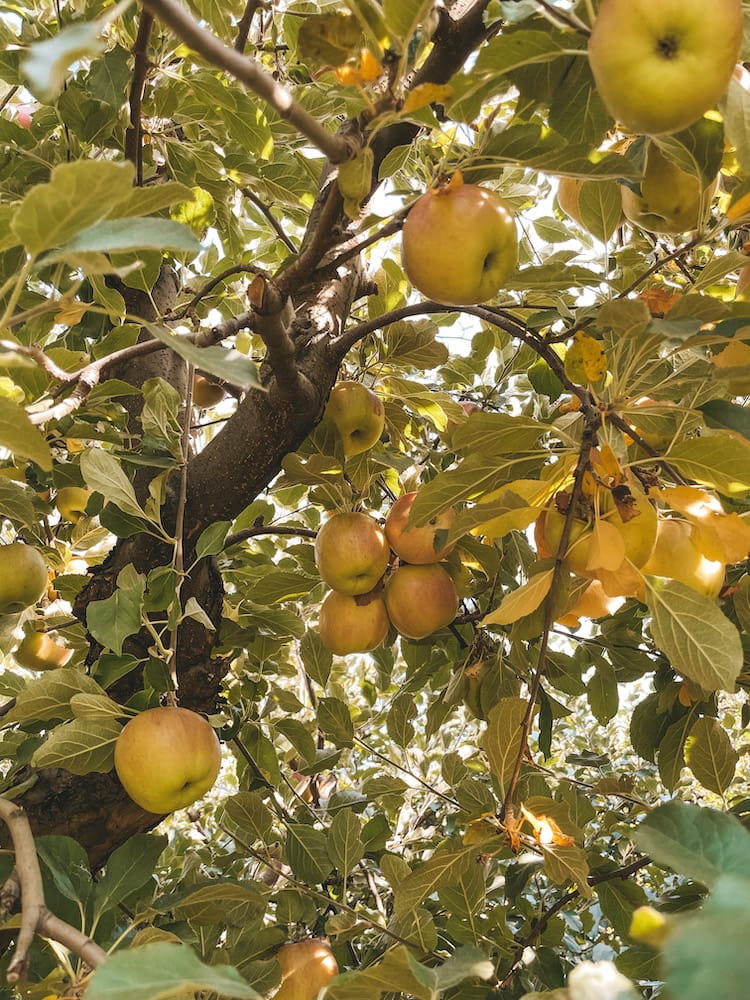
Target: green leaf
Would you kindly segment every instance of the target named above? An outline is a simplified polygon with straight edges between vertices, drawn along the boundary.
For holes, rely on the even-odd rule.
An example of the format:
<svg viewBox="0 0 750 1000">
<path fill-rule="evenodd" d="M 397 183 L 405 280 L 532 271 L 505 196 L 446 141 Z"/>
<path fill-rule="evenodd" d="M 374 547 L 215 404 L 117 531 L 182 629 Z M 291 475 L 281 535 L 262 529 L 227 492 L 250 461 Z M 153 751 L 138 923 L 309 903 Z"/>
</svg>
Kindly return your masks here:
<svg viewBox="0 0 750 1000">
<path fill-rule="evenodd" d="M 266 391 L 260 380 L 257 367 L 247 356 L 233 349 L 228 349 L 217 345 L 201 348 L 193 344 L 190 339 L 175 335 L 172 331 L 151 323 L 146 325 L 151 334 L 188 362 L 201 370 L 245 391 L 251 388 Z"/>
<path fill-rule="evenodd" d="M 708 434 L 698 438 L 691 438 L 678 442 L 667 454 L 668 461 L 686 478 L 716 489 L 725 496 L 734 496 L 750 491 L 750 444 L 738 438 L 722 434 Z"/>
<path fill-rule="evenodd" d="M 239 927 L 257 921 L 265 914 L 267 889 L 263 884 L 247 880 L 241 884 L 230 880 L 212 880 L 209 884 L 200 885 L 179 900 L 174 906 L 175 916 L 199 926 L 209 926 L 217 924 L 227 927 Z"/>
<path fill-rule="evenodd" d="M 32 764 L 36 767 L 58 767 L 80 775 L 95 772 L 107 773 L 112 770 L 114 763 L 114 747 L 123 726 L 113 718 L 86 719 L 75 719 L 75 720 L 57 727 L 50 732 L 46 740 L 35 752 L 32 758 Z"/>
<path fill-rule="evenodd" d="M 678 786 L 685 763 L 684 756 L 684 748 L 686 740 L 695 721 L 694 714 L 688 714 L 668 727 L 658 745 L 658 765 L 660 778 L 669 791 L 673 791 Z"/>
<path fill-rule="evenodd" d="M 400 692 L 393 700 L 389 711 L 386 717 L 386 726 L 388 734 L 398 747 L 405 748 L 410 744 L 414 736 L 414 727 L 411 722 L 419 715 L 413 696 L 406 692 Z"/>
<path fill-rule="evenodd" d="M 18 483 L 0 477 L 0 517 L 7 518 L 16 528 L 29 527 L 37 523 L 37 516 L 34 509 L 34 494 L 31 489 Z"/>
<path fill-rule="evenodd" d="M 52 458 L 49 447 L 40 430 L 32 424 L 24 409 L 20 405 L 5 397 L 0 397 L 0 447 L 6 448 L 19 458 L 36 462 L 42 469 L 49 471 L 52 467 Z"/>
<path fill-rule="evenodd" d="M 526 702 L 519 698 L 503 698 L 489 712 L 484 740 L 484 747 L 489 759 L 490 768 L 500 787 L 500 795 L 505 794 L 507 784 L 514 770 L 517 757 L 522 752 L 521 741 L 521 727 L 527 706 Z"/>
<path fill-rule="evenodd" d="M 739 756 L 733 747 L 729 735 L 716 718 L 702 717 L 695 722 L 685 743 L 684 759 L 696 779 L 706 788 L 720 795 L 724 793 L 733 780 Z"/>
<path fill-rule="evenodd" d="M 616 673 L 614 668 L 607 660 L 599 659 L 594 672 L 586 684 L 587 696 L 589 705 L 594 716 L 600 724 L 605 725 L 616 716 L 619 705 L 619 697 Z"/>
<path fill-rule="evenodd" d="M 92 883 L 89 860 L 85 851 L 78 842 L 69 837 L 61 836 L 43 836 L 35 840 L 36 851 L 43 866 L 47 869 L 56 889 L 66 898 L 77 904 L 88 897 Z"/>
<path fill-rule="evenodd" d="M 223 551 L 225 541 L 231 527 L 231 522 L 227 521 L 217 521 L 205 529 L 200 535 L 196 544 L 196 558 L 200 559 L 210 555 L 216 555 Z"/>
<path fill-rule="evenodd" d="M 432 8 L 431 0 L 383 0 L 383 14 L 386 26 L 391 34 L 404 42 L 409 40 Z"/>
<path fill-rule="evenodd" d="M 397 887 L 395 905 L 397 914 L 403 916 L 419 907 L 423 900 L 440 889 L 457 884 L 475 862 L 477 849 L 474 845 L 457 850 L 444 849 L 436 853 L 421 866 L 403 879 Z"/>
<path fill-rule="evenodd" d="M 317 632 L 308 631 L 300 642 L 300 653 L 306 672 L 313 681 L 325 689 L 331 672 L 333 659 L 332 654 L 323 645 Z"/>
<path fill-rule="evenodd" d="M 605 244 L 616 231 L 622 221 L 622 198 L 619 184 L 614 181 L 589 181 L 582 183 L 579 195 L 579 209 L 585 228 Z"/>
<path fill-rule="evenodd" d="M 130 587 L 118 586 L 111 597 L 98 601 L 91 601 L 86 608 L 86 625 L 93 637 L 104 647 L 111 650 L 118 656 L 122 654 L 124 641 L 130 636 L 135 634 L 141 629 L 144 592 L 144 583 Z"/>
<path fill-rule="evenodd" d="M 361 839 L 361 822 L 351 809 L 343 809 L 335 815 L 328 833 L 328 842 L 327 846 L 329 858 L 341 877 L 346 877 L 364 856 L 364 845 Z"/>
<path fill-rule="evenodd" d="M 125 709 L 106 695 L 82 693 L 73 695 L 70 701 L 70 705 L 75 717 L 79 719 L 88 719 L 93 720 L 111 718 L 120 718 L 127 714 Z"/>
<path fill-rule="evenodd" d="M 200 249 L 200 244 L 188 227 L 172 220 L 133 216 L 122 219 L 105 219 L 78 232 L 55 252 L 44 259 L 46 264 L 66 259 L 69 254 L 100 252 L 114 253 L 136 250 L 148 250 L 180 252 L 196 255 Z"/>
<path fill-rule="evenodd" d="M 43 100 L 53 101 L 62 90 L 70 68 L 78 60 L 96 58 L 104 49 L 104 43 L 100 36 L 102 25 L 96 21 L 74 25 L 60 31 L 52 37 L 32 45 L 23 63 L 23 70 L 28 82 L 29 89 Z"/>
<path fill-rule="evenodd" d="M 603 913 L 612 926 L 618 936 L 624 940 L 628 939 L 633 911 L 638 907 L 646 904 L 648 900 L 645 892 L 639 885 L 629 879 L 616 879 L 598 884 L 596 892 Z"/>
<path fill-rule="evenodd" d="M 576 885 L 580 894 L 585 898 L 591 898 L 594 890 L 588 885 L 589 866 L 586 853 L 584 849 L 575 845 L 548 845 L 542 844 L 541 848 L 544 860 L 544 869 L 549 878 L 558 885 L 566 885 L 572 882 Z"/>
<path fill-rule="evenodd" d="M 223 811 L 225 820 L 242 835 L 243 839 L 247 837 L 252 842 L 257 840 L 264 841 L 267 833 L 271 828 L 273 823 L 273 814 L 263 801 L 263 797 L 260 792 L 241 791 L 223 801 Z"/>
<path fill-rule="evenodd" d="M 66 720 L 72 718 L 73 714 L 70 703 L 73 696 L 80 693 L 104 695 L 104 691 L 95 681 L 82 671 L 73 667 L 63 667 L 47 673 L 43 676 L 29 681 L 16 697 L 16 704 L 5 717 L 5 723 L 23 723 L 31 721 L 44 721 L 54 719 Z"/>
<path fill-rule="evenodd" d="M 333 867 L 327 848 L 327 838 L 322 832 L 301 824 L 289 824 L 287 828 L 287 837 L 284 850 L 284 856 L 297 878 L 304 882 L 318 884 L 324 881 L 330 873 Z"/>
<path fill-rule="evenodd" d="M 326 990 L 327 1000 L 379 1000 L 385 992 L 412 996 L 420 1000 L 434 1000 L 435 991 L 421 981 L 422 976 L 417 977 L 413 968 L 410 952 L 403 944 L 387 950 L 381 960 L 361 969 L 340 974 L 332 985 L 328 986 Z M 427 970 L 416 962 L 418 972 Z"/>
<path fill-rule="evenodd" d="M 707 425 L 711 427 L 729 430 L 740 434 L 750 441 L 750 413 L 746 407 L 726 400 L 714 399 L 698 407 L 704 415 Z"/>
<path fill-rule="evenodd" d="M 152 876 L 157 862 L 167 845 L 168 839 L 166 835 L 138 834 L 129 839 L 112 854 L 107 863 L 104 875 L 98 879 L 95 889 L 95 906 L 97 914 L 101 914 L 117 905 L 148 883 Z"/>
<path fill-rule="evenodd" d="M 318 723 L 322 732 L 332 740 L 337 747 L 353 747 L 354 726 L 347 705 L 341 700 L 332 697 L 320 698 L 317 713 Z"/>
<path fill-rule="evenodd" d="M 646 602 L 652 617 L 651 630 L 657 646 L 669 659 L 674 670 L 707 691 L 724 690 L 732 691 L 743 662 L 742 644 L 737 629 L 723 614 L 715 602 L 682 583 L 654 578 L 646 578 Z"/>
<path fill-rule="evenodd" d="M 141 1000 L 166 1000 L 176 995 L 189 995 L 197 991 L 216 992 L 219 996 L 241 1000 L 262 1000 L 259 994 L 246 983 L 235 969 L 225 965 L 208 966 L 201 962 L 187 945 L 168 942 L 154 942 L 140 947 L 117 952 L 94 972 L 87 990 L 87 1000 L 132 1000 L 137 997 Z"/>
<path fill-rule="evenodd" d="M 734 874 L 745 876 L 750 869 L 750 835 L 736 817 L 708 808 L 703 808 L 676 800 L 660 806 L 647 816 L 635 831 L 634 838 L 640 849 L 650 855 L 656 863 L 668 866 L 678 873 L 711 887 L 721 875 Z"/>
<path fill-rule="evenodd" d="M 118 461 L 108 452 L 96 447 L 82 452 L 80 464 L 83 477 L 88 487 L 92 490 L 100 493 L 125 513 L 149 521 L 148 517 L 137 501 L 133 487 Z"/>
</svg>

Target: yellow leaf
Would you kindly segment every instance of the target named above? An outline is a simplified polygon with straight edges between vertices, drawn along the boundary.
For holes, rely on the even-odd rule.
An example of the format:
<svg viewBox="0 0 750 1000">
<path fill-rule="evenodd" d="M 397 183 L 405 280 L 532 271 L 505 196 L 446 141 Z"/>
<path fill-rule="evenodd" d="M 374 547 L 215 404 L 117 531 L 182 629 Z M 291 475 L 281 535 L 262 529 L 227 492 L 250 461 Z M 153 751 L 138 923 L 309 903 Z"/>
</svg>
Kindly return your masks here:
<svg viewBox="0 0 750 1000">
<path fill-rule="evenodd" d="M 550 589 L 554 573 L 553 568 L 533 576 L 530 580 L 519 588 L 506 595 L 499 606 L 482 620 L 482 625 L 509 625 L 535 611 L 545 599 Z"/>
<path fill-rule="evenodd" d="M 596 571 L 602 569 L 615 572 L 623 563 L 626 551 L 624 538 L 614 525 L 605 520 L 597 518 L 594 523 L 588 547 L 586 566 L 586 571 Z"/>
<path fill-rule="evenodd" d="M 447 84 L 424 83 L 414 87 L 408 94 L 404 102 L 403 108 L 404 112 L 412 112 L 433 103 L 443 103 L 453 95 L 452 87 Z"/>
<path fill-rule="evenodd" d="M 70 327 L 74 326 L 80 321 L 82 317 L 88 309 L 90 304 L 71 299 L 63 299 L 61 303 L 61 307 L 55 315 L 55 322 Z"/>
<path fill-rule="evenodd" d="M 702 519 L 696 523 L 694 538 L 695 544 L 705 558 L 728 565 L 734 564 L 742 561 L 750 555 L 750 525 L 736 513 L 726 515 L 712 514 L 709 519 Z"/>
<path fill-rule="evenodd" d="M 524 530 L 537 519 L 542 508 L 538 507 L 523 507 L 506 512 L 476 526 L 471 529 L 471 535 L 480 536 L 490 539 L 502 538 L 512 530 Z"/>
<path fill-rule="evenodd" d="M 726 212 L 726 216 L 727 220 L 734 223 L 750 214 L 750 191 L 742 195 L 733 203 L 729 206 Z"/>
<path fill-rule="evenodd" d="M 575 333 L 572 344 L 566 354 L 565 361 L 565 367 L 566 373 L 571 380 L 580 384 L 593 383 L 600 381 L 607 373 L 607 359 L 601 342 L 579 330 Z"/>
</svg>

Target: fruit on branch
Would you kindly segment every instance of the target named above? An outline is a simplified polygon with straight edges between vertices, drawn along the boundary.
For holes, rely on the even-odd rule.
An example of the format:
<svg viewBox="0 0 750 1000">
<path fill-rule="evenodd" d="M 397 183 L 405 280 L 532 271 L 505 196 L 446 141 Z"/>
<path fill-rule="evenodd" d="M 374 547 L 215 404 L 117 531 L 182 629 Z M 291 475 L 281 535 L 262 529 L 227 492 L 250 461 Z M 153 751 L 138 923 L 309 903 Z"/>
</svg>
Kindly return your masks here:
<svg viewBox="0 0 750 1000">
<path fill-rule="evenodd" d="M 357 381 L 340 381 L 331 390 L 325 413 L 337 428 L 342 440 L 344 454 L 347 458 L 367 451 L 378 441 L 384 429 L 385 413 L 382 401 L 374 391 Z"/>
<path fill-rule="evenodd" d="M 63 519 L 75 524 L 84 516 L 87 504 L 91 495 L 91 491 L 85 487 L 73 486 L 66 486 L 57 490 L 55 500 L 56 505 Z"/>
<path fill-rule="evenodd" d="M 441 565 L 435 563 L 427 565 L 403 565 L 396 569 L 387 581 L 385 589 L 385 605 L 391 622 L 400 634 L 410 639 L 422 639 L 452 622 L 457 615 L 459 600 L 455 585 L 450 575 Z"/>
<path fill-rule="evenodd" d="M 0 545 L 0 615 L 18 614 L 37 602 L 46 591 L 48 582 L 48 570 L 42 555 L 33 547 L 20 542 L 14 542 L 6 545 Z"/>
<path fill-rule="evenodd" d="M 185 708 L 166 706 L 147 710 L 134 717 L 125 725 L 116 742 L 114 756 L 115 768 L 121 783 L 132 800 L 144 810 L 161 815 L 186 807 L 204 795 L 213 785 L 219 772 L 221 761 L 220 745 L 212 726 L 201 716 Z"/>
<path fill-rule="evenodd" d="M 355 596 L 331 590 L 321 604 L 319 622 L 319 632 L 322 643 L 333 654 L 343 656 L 353 653 L 366 652 L 375 649 L 385 641 L 390 625 L 381 590 L 377 589 L 369 593 Z"/>
<path fill-rule="evenodd" d="M 282 982 L 280 989 L 274 994 L 274 1000 L 313 1000 L 318 994 L 338 973 L 338 964 L 328 944 L 323 939 L 309 939 L 284 945 L 275 956 L 281 968 Z"/>
<path fill-rule="evenodd" d="M 58 668 L 63 666 L 69 661 L 73 654 L 73 650 L 57 642 L 44 632 L 35 631 L 26 634 L 12 654 L 17 663 L 21 666 L 31 670 L 44 671 Z"/>
<path fill-rule="evenodd" d="M 701 227 L 717 185 L 716 179 L 705 188 L 699 178 L 693 173 L 688 173 L 666 158 L 654 141 L 649 141 L 646 149 L 644 174 L 640 184 L 640 194 L 625 184 L 621 184 L 621 192 L 623 212 L 630 222 L 650 232 L 676 234 Z"/>
<path fill-rule="evenodd" d="M 726 91 L 739 56 L 743 37 L 743 13 L 741 0 L 657 0 L 602 0 L 588 43 L 589 62 L 598 92 L 611 115 L 624 127 L 636 133 L 654 134 L 671 133 L 687 128 L 713 107 Z"/>
<path fill-rule="evenodd" d="M 194 405 L 199 408 L 206 408 L 215 406 L 224 399 L 226 394 L 224 388 L 220 385 L 209 380 L 202 375 L 196 374 L 193 380 L 193 387 L 192 396 Z"/>
<path fill-rule="evenodd" d="M 347 512 L 332 515 L 319 530 L 315 542 L 315 559 L 317 567 L 324 582 L 333 589 L 344 594 L 354 595 L 365 594 L 374 589 L 385 573 L 390 557 L 390 550 L 383 530 L 374 518 L 362 512 Z"/>
<path fill-rule="evenodd" d="M 385 525 L 385 533 L 391 548 L 402 561 L 414 564 L 428 564 L 437 562 L 447 557 L 454 550 L 455 542 L 446 544 L 449 531 L 457 513 L 452 507 L 430 519 L 427 523 L 419 526 L 409 526 L 408 523 L 412 508 L 417 495 L 417 491 L 404 494 L 396 500 L 386 518 Z"/>
<path fill-rule="evenodd" d="M 689 521 L 673 518 L 662 518 L 659 523 L 656 544 L 649 560 L 640 568 L 643 575 L 666 577 L 683 583 L 700 593 L 713 598 L 717 597 L 723 585 L 725 573 L 724 563 L 706 558 L 696 542 L 696 532 L 694 527 Z"/>
<path fill-rule="evenodd" d="M 496 295 L 503 282 L 516 268 L 518 255 L 517 236 L 514 218 L 507 204 L 493 191 L 463 182 L 459 173 L 446 184 L 430 190 L 417 200 L 406 218 L 402 236 L 402 262 L 411 284 L 426 297 L 448 305 L 466 305 L 484 302 Z"/>
</svg>

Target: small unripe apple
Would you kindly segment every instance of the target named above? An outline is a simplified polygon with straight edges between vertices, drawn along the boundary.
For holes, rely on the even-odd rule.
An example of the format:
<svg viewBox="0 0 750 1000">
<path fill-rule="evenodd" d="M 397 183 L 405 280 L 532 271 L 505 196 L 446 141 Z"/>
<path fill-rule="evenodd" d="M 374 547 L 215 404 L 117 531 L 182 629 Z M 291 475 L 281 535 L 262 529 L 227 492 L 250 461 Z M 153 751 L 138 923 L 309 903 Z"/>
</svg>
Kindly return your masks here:
<svg viewBox="0 0 750 1000">
<path fill-rule="evenodd" d="M 202 375 L 196 374 L 193 381 L 193 391 L 192 396 L 194 405 L 199 408 L 206 408 L 214 406 L 223 400 L 226 394 L 224 388 L 216 383 L 210 381 Z"/>
<path fill-rule="evenodd" d="M 427 564 L 437 562 L 447 557 L 455 547 L 455 542 L 446 545 L 447 536 L 457 512 L 451 508 L 432 518 L 426 524 L 419 526 L 407 526 L 413 504 L 418 493 L 414 491 L 403 495 L 395 501 L 386 518 L 385 525 L 385 534 L 392 549 L 402 561 L 414 564 Z"/>
<path fill-rule="evenodd" d="M 386 638 L 389 630 L 389 621 L 381 592 L 375 592 L 354 596 L 331 590 L 321 604 L 319 622 L 319 632 L 322 643 L 333 654 L 343 656 L 354 653 L 371 651 L 381 645 Z"/>
<path fill-rule="evenodd" d="M 66 486 L 57 490 L 55 501 L 62 518 L 74 524 L 78 522 L 84 513 L 92 492 L 86 488 L 75 486 Z"/>
<path fill-rule="evenodd" d="M 221 748 L 215 733 L 208 721 L 196 713 L 182 707 L 166 706 L 144 711 L 130 720 L 124 727 L 115 744 L 114 761 L 117 774 L 125 790 L 133 801 L 146 811 L 161 815 L 186 807 L 204 795 L 214 784 L 221 765 Z"/>
<path fill-rule="evenodd" d="M 625 184 L 621 185 L 622 208 L 625 215 L 630 222 L 648 231 L 676 235 L 699 227 L 705 218 L 716 187 L 716 180 L 705 188 L 696 175 L 683 170 L 665 156 L 654 142 L 649 140 L 646 151 L 644 174 L 640 184 L 640 194 Z"/>
<path fill-rule="evenodd" d="M 42 555 L 33 547 L 20 542 L 15 542 L 5 545 L 0 545 L 0 614 L 4 615 L 20 613 L 37 602 L 46 591 L 48 582 L 48 570 Z"/>
<path fill-rule="evenodd" d="M 321 939 L 309 939 L 283 946 L 275 956 L 281 968 L 282 983 L 273 1000 L 314 1000 L 318 994 L 338 973 L 338 964 L 327 942 Z"/>
<path fill-rule="evenodd" d="M 517 236 L 514 218 L 507 204 L 493 191 L 474 185 L 463 183 L 458 174 L 450 182 L 438 188 L 432 188 L 417 201 L 407 215 L 402 234 L 402 258 L 404 269 L 412 285 L 426 297 L 450 305 L 466 305 L 484 302 L 496 295 L 505 280 L 516 268 L 518 256 Z"/>
<path fill-rule="evenodd" d="M 375 519 L 363 512 L 346 512 L 332 515 L 319 530 L 315 542 L 315 559 L 317 567 L 324 582 L 334 590 L 350 595 L 365 594 L 374 589 L 385 573 L 390 557 L 390 550 L 383 530 Z"/>
<path fill-rule="evenodd" d="M 385 604 L 391 623 L 401 635 L 413 639 L 422 639 L 452 622 L 458 612 L 459 600 L 455 585 L 449 574 L 439 563 L 425 565 L 402 565 L 392 573 L 385 587 Z"/>
<path fill-rule="evenodd" d="M 12 654 L 17 663 L 24 668 L 40 671 L 55 669 L 63 666 L 69 661 L 73 654 L 73 650 L 58 643 L 46 633 L 37 631 L 26 634 L 19 645 Z"/>
<path fill-rule="evenodd" d="M 337 428 L 342 440 L 344 454 L 347 458 L 367 451 L 379 440 L 385 425 L 385 411 L 381 398 L 373 391 L 358 381 L 340 381 L 331 390 L 325 413 Z"/>
</svg>

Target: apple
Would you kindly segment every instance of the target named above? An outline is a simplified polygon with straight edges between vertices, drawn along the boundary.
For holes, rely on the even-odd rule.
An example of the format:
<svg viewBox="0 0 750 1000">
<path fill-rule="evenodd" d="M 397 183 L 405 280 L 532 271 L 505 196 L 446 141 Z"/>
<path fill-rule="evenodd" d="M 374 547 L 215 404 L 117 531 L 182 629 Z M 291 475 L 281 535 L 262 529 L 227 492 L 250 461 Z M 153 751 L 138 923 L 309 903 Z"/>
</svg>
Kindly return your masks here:
<svg viewBox="0 0 750 1000">
<path fill-rule="evenodd" d="M 324 582 L 334 590 L 350 595 L 365 594 L 374 589 L 385 573 L 390 557 L 390 551 L 384 532 L 376 520 L 364 512 L 346 512 L 332 515 L 318 531 L 315 542 L 315 559 L 317 567 Z"/>
<path fill-rule="evenodd" d="M 73 654 L 73 650 L 58 643 L 46 633 L 34 631 L 26 634 L 19 645 L 12 654 L 17 663 L 21 666 L 31 670 L 44 671 L 64 666 L 69 661 Z"/>
<path fill-rule="evenodd" d="M 396 500 L 386 518 L 385 525 L 385 533 L 391 548 L 403 562 L 415 564 L 428 564 L 437 562 L 447 557 L 454 550 L 455 542 L 445 544 L 448 534 L 457 512 L 451 508 L 432 518 L 426 524 L 419 526 L 408 526 L 409 517 L 418 492 L 414 491 L 405 494 Z"/>
<path fill-rule="evenodd" d="M 717 184 L 716 179 L 705 189 L 696 175 L 684 171 L 664 156 L 656 144 L 649 140 L 646 151 L 644 174 L 640 184 L 640 194 L 621 183 L 622 210 L 630 222 L 645 230 L 658 233 L 677 234 L 700 227 L 705 218 Z"/>
<path fill-rule="evenodd" d="M 33 547 L 20 542 L 15 542 L 0 546 L 0 614 L 4 615 L 20 613 L 35 604 L 46 591 L 48 582 L 48 570 L 42 555 Z"/>
<path fill-rule="evenodd" d="M 194 405 L 199 408 L 206 408 L 215 406 L 224 399 L 226 394 L 224 389 L 221 385 L 210 381 L 202 375 L 196 374 L 193 380 L 193 387 L 192 396 Z"/>
<path fill-rule="evenodd" d="M 322 643 L 330 652 L 340 656 L 373 650 L 382 644 L 387 636 L 390 624 L 381 592 L 377 590 L 369 593 L 355 596 L 331 590 L 321 604 L 319 622 L 319 632 Z"/>
<path fill-rule="evenodd" d="M 452 622 L 458 612 L 459 600 L 455 585 L 450 575 L 441 565 L 434 563 L 426 565 L 402 565 L 392 573 L 385 587 L 385 605 L 391 622 L 400 634 L 410 639 L 422 639 Z"/>
<path fill-rule="evenodd" d="M 92 492 L 87 488 L 75 486 L 65 486 L 57 490 L 55 501 L 62 518 L 75 524 L 84 516 L 87 504 Z"/>
<path fill-rule="evenodd" d="M 717 597 L 723 585 L 725 573 L 724 563 L 706 558 L 696 543 L 696 534 L 694 526 L 689 521 L 673 518 L 662 518 L 659 522 L 656 544 L 650 558 L 640 569 L 645 576 L 658 576 L 680 581 L 700 593 L 713 598 Z"/>
<path fill-rule="evenodd" d="M 713 107 L 726 91 L 739 57 L 743 38 L 743 12 L 741 0 L 616 0 L 602 0 L 589 38 L 588 56 L 597 89 L 610 114 L 624 127 L 636 133 L 655 134 L 672 133 L 689 127 Z"/>
<path fill-rule="evenodd" d="M 325 414 L 335 425 L 342 439 L 344 454 L 347 458 L 367 451 L 378 441 L 384 429 L 385 413 L 382 401 L 375 392 L 358 381 L 338 381 L 331 391 L 326 408 Z"/>
<path fill-rule="evenodd" d="M 408 213 L 402 232 L 402 258 L 404 269 L 412 285 L 426 297 L 447 305 L 466 305 L 484 302 L 496 295 L 503 282 L 516 268 L 518 255 L 517 234 L 513 216 L 507 204 L 493 191 L 474 185 L 464 184 L 457 174 L 451 181 L 422 195 Z"/>
<path fill-rule="evenodd" d="M 124 727 L 115 744 L 114 760 L 116 773 L 130 798 L 145 811 L 161 815 L 186 807 L 201 797 L 213 786 L 220 769 L 221 751 L 217 736 L 208 721 L 193 711 L 175 706 L 165 706 L 144 711 L 130 720 Z"/>
<path fill-rule="evenodd" d="M 318 994 L 338 973 L 338 964 L 327 942 L 321 939 L 307 939 L 282 946 L 275 957 L 281 968 L 282 983 L 279 989 L 274 995 L 274 1000 L 313 1000 Z"/>
</svg>

